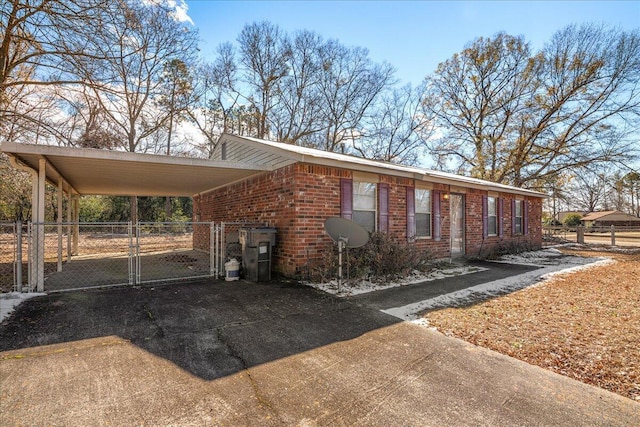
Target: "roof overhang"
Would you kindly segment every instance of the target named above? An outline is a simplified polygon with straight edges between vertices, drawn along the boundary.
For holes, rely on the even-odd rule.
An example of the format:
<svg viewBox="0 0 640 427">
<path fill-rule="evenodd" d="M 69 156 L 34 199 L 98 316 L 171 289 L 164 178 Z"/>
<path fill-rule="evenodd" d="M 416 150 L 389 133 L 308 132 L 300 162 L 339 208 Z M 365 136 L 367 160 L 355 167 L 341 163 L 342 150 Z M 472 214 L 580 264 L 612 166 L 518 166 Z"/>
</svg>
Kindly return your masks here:
<svg viewBox="0 0 640 427">
<path fill-rule="evenodd" d="M 62 179 L 65 190 L 82 195 L 162 196 L 190 196 L 223 186 L 272 169 L 270 165 L 258 165 L 249 163 L 143 154 L 116 151 L 11 143 L 5 142 L 0 146 L 0 150 L 18 162 L 37 171 L 41 160 L 45 160 L 46 180 L 56 186 Z"/>
<path fill-rule="evenodd" d="M 332 152 L 323 151 L 315 149 L 243 136 L 223 134 L 220 140 L 234 143 L 245 148 L 249 145 L 257 149 L 251 152 L 244 150 L 240 154 L 262 159 L 266 158 L 265 153 L 269 154 L 268 163 L 274 165 L 282 165 L 298 162 L 360 171 L 365 172 L 383 174 L 407 178 L 422 181 L 438 183 L 452 186 L 507 193 L 540 198 L 548 198 L 546 194 L 535 191 L 474 178 L 438 171 L 378 161 Z"/>
</svg>

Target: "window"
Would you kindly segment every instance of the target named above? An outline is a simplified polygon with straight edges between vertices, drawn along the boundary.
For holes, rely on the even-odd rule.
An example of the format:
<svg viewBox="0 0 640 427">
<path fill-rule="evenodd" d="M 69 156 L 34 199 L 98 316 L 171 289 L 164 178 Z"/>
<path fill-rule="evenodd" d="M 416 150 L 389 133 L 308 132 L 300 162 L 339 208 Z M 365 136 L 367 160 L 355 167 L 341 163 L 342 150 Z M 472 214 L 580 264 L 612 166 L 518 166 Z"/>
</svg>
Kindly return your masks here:
<svg viewBox="0 0 640 427">
<path fill-rule="evenodd" d="M 497 234 L 498 215 L 497 214 L 497 199 L 494 197 L 488 197 L 487 202 L 487 214 L 488 236 L 496 236 Z"/>
<path fill-rule="evenodd" d="M 513 214 L 514 218 L 514 227 L 513 234 L 523 234 L 523 200 L 514 200 L 514 210 Z"/>
<path fill-rule="evenodd" d="M 431 237 L 431 191 L 424 189 L 415 189 L 415 232 L 417 237 Z"/>
<path fill-rule="evenodd" d="M 483 238 L 491 236 L 497 236 L 502 237 L 504 232 L 504 198 L 493 196 L 486 196 L 482 195 L 482 206 Z"/>
<path fill-rule="evenodd" d="M 367 182 L 359 182 L 353 181 L 353 221 L 359 224 L 372 233 L 376 228 L 376 184 Z"/>
</svg>

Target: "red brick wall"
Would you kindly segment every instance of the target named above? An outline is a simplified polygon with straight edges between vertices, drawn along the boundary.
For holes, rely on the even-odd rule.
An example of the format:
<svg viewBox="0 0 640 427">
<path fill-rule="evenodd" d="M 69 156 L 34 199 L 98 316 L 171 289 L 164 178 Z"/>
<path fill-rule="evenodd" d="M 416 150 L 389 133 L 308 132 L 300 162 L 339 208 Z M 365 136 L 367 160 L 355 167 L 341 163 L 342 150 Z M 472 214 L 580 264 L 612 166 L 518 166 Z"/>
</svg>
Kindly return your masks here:
<svg viewBox="0 0 640 427">
<path fill-rule="evenodd" d="M 340 178 L 351 178 L 353 174 L 349 170 L 306 164 L 295 164 L 219 189 L 204 194 L 194 199 L 194 221 L 241 221 L 265 223 L 277 229 L 276 244 L 273 255 L 274 269 L 288 276 L 294 276 L 304 272 L 308 261 L 318 257 L 333 244 L 325 232 L 323 225 L 326 218 L 340 215 Z M 540 246 L 542 234 L 541 223 L 541 198 L 528 198 L 530 232 L 528 236 L 511 236 L 511 194 L 500 194 L 504 199 L 504 236 L 482 239 L 482 197 L 487 191 L 467 189 L 465 197 L 466 256 L 479 256 L 507 242 L 527 240 L 534 246 Z M 380 175 L 380 181 L 389 183 L 389 233 L 403 243 L 407 241 L 406 226 L 406 186 L 413 187 L 414 183 L 412 179 Z M 414 244 L 429 251 L 436 259 L 449 257 L 450 226 L 449 221 L 449 200 L 441 199 L 442 230 L 440 242 L 433 239 L 417 239 Z M 450 191 L 449 185 L 433 184 L 433 188 L 445 194 Z M 208 234 L 193 244 L 204 249 L 208 244 Z"/>
<path fill-rule="evenodd" d="M 508 193 L 499 193 L 498 197 L 503 198 L 503 236 L 489 236 L 483 239 L 482 208 L 482 195 L 488 195 L 486 191 L 471 189 L 465 194 L 465 217 L 466 257 L 479 257 L 484 256 L 502 246 L 517 246 L 525 248 L 540 248 L 542 243 L 542 199 L 538 198 L 516 196 Z M 511 205 L 514 198 L 527 201 L 529 234 L 514 235 L 512 229 L 512 216 Z"/>
</svg>

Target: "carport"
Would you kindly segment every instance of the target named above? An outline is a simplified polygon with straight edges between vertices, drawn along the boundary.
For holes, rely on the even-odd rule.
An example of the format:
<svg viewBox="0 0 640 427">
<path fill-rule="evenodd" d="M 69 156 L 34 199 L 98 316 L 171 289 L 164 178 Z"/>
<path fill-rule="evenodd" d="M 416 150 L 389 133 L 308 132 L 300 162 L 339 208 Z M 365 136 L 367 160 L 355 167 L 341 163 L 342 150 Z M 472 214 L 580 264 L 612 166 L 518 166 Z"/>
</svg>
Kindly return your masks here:
<svg viewBox="0 0 640 427">
<path fill-rule="evenodd" d="M 40 292 L 44 290 L 44 261 L 45 183 L 49 183 L 57 189 L 58 272 L 62 269 L 63 209 L 63 197 L 68 199 L 66 217 L 67 251 L 69 256 L 77 244 L 79 211 L 78 200 L 81 195 L 156 196 L 189 197 L 273 169 L 273 165 L 233 161 L 177 157 L 104 150 L 10 143 L 6 142 L 0 146 L 0 150 L 8 155 L 13 167 L 30 173 L 32 178 L 32 220 L 34 236 L 32 249 L 33 263 L 29 278 L 31 287 Z"/>
</svg>

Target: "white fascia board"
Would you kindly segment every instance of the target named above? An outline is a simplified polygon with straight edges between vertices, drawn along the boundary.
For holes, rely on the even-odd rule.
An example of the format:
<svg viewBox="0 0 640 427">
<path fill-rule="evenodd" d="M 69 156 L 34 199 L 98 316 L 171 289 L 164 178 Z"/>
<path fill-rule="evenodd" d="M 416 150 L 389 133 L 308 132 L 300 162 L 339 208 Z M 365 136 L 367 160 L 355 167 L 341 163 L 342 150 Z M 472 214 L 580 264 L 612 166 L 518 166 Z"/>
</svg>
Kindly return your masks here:
<svg viewBox="0 0 640 427">
<path fill-rule="evenodd" d="M 499 191 L 526 196 L 541 198 L 549 198 L 546 194 L 516 187 L 439 171 L 423 169 L 378 161 L 310 148 L 249 137 L 224 134 L 229 140 L 248 143 L 257 148 L 296 161 L 307 163 L 388 175 L 424 180 L 424 181 L 484 190 Z"/>
<path fill-rule="evenodd" d="M 171 156 L 141 153 L 83 148 L 74 148 L 32 144 L 28 144 L 4 142 L 0 147 L 0 151 L 17 155 L 19 159 L 21 154 L 26 155 L 35 155 L 55 157 L 65 157 L 83 159 L 111 160 L 123 162 L 148 163 L 191 166 L 228 168 L 264 171 L 274 169 L 269 165 L 258 165 L 245 162 L 237 162 L 196 158 Z"/>
</svg>

